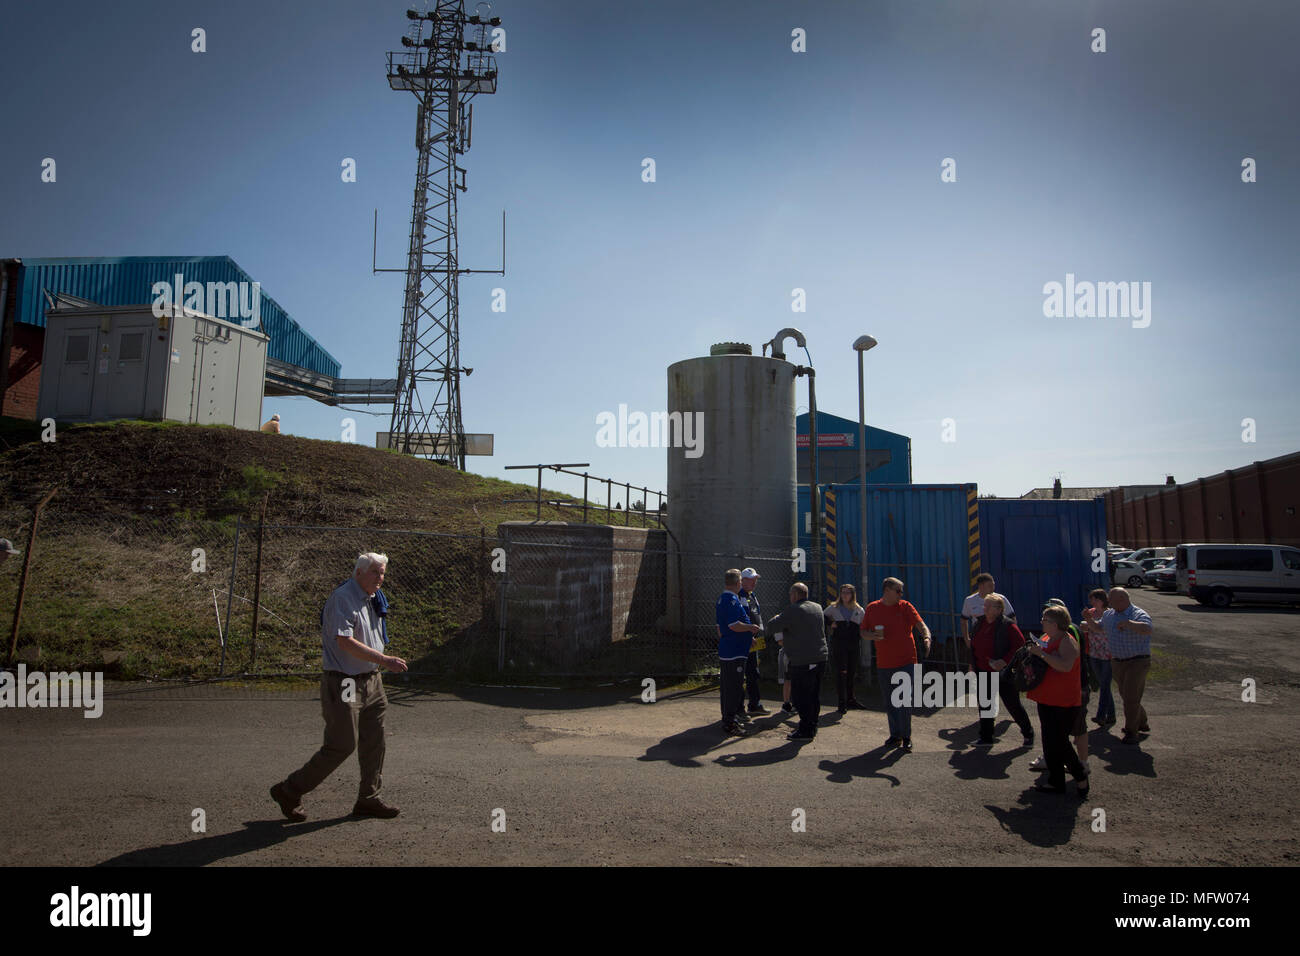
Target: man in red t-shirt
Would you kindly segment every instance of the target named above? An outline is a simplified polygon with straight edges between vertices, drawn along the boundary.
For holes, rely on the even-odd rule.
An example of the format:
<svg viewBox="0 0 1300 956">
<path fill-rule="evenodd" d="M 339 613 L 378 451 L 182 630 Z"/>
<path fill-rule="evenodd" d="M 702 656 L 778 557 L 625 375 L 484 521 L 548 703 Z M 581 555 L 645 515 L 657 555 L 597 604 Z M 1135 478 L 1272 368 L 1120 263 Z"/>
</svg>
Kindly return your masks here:
<svg viewBox="0 0 1300 956">
<path fill-rule="evenodd" d="M 931 634 L 915 607 L 902 598 L 904 587 L 902 580 L 891 577 L 882 581 L 882 599 L 870 603 L 866 608 L 861 627 L 864 638 L 875 641 L 878 674 L 887 715 L 890 735 L 884 747 L 901 747 L 904 752 L 912 751 L 910 703 L 897 708 L 890 702 L 894 692 L 893 675 L 904 671 L 911 681 L 913 665 L 917 663 L 916 645 L 912 634 L 918 634 L 924 641 L 924 653 L 928 656 L 931 646 Z M 909 684 L 906 699 L 911 700 L 912 692 Z"/>
</svg>

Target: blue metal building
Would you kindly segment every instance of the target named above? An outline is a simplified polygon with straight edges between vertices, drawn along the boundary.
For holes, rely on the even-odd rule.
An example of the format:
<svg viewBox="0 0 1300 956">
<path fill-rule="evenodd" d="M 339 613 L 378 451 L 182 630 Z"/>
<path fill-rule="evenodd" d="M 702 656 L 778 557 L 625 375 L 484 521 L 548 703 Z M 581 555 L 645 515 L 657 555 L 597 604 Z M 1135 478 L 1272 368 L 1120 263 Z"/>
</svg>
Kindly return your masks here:
<svg viewBox="0 0 1300 956">
<path fill-rule="evenodd" d="M 818 479 L 821 484 L 851 483 L 859 480 L 858 422 L 819 411 L 817 416 L 818 436 Z M 874 427 L 868 424 L 866 428 L 867 446 L 867 475 L 869 483 L 908 484 L 912 482 L 910 437 Z M 810 484 L 809 415 L 805 413 L 796 416 L 797 458 L 797 480 L 802 485 Z"/>
<path fill-rule="evenodd" d="M 17 271 L 14 322 L 44 328 L 47 303 L 43 292 L 67 294 L 105 306 L 147 305 L 155 299 L 151 291 L 155 282 L 171 282 L 180 273 L 186 282 L 215 283 L 252 283 L 253 279 L 228 256 L 198 257 L 108 257 L 23 259 Z M 268 357 L 319 375 L 338 377 L 341 363 L 316 342 L 276 301 L 263 292 L 261 296 L 261 330 L 269 336 Z"/>
</svg>

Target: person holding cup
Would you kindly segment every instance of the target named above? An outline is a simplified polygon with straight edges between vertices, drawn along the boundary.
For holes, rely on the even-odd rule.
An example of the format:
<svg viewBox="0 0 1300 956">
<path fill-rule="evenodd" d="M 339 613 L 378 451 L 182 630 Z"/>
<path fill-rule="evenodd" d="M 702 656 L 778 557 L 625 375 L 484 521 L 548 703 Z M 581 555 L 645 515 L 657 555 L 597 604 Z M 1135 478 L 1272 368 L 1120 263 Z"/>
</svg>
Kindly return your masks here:
<svg viewBox="0 0 1300 956">
<path fill-rule="evenodd" d="M 905 752 L 912 752 L 911 729 L 911 691 L 912 669 L 918 660 L 914 632 L 924 641 L 924 652 L 928 656 L 931 646 L 931 634 L 915 607 L 903 599 L 904 585 L 900 579 L 889 577 L 882 582 L 882 598 L 867 605 L 861 624 L 863 637 L 875 642 L 878 674 L 890 735 L 884 743 L 885 748 L 899 747 Z M 906 686 L 903 705 L 893 705 L 896 674 L 904 674 L 902 682 Z"/>
</svg>

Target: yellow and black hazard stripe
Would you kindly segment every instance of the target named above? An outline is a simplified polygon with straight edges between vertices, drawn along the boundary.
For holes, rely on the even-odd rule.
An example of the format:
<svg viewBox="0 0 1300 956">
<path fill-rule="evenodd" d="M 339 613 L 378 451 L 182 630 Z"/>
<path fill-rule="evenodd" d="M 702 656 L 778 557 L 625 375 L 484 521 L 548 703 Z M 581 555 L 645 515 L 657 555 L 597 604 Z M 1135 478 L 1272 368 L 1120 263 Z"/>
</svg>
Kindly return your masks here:
<svg viewBox="0 0 1300 956">
<path fill-rule="evenodd" d="M 978 501 L 977 486 L 972 484 L 967 486 L 968 504 L 969 581 L 971 592 L 975 590 L 974 580 L 980 572 L 981 566 L 980 543 L 980 533 L 978 513 Z"/>
<path fill-rule="evenodd" d="M 838 599 L 838 587 L 837 572 L 838 568 L 837 553 L 836 494 L 832 487 L 828 487 L 824 495 L 825 529 L 825 581 L 828 597 L 825 603 L 829 605 Z"/>
</svg>

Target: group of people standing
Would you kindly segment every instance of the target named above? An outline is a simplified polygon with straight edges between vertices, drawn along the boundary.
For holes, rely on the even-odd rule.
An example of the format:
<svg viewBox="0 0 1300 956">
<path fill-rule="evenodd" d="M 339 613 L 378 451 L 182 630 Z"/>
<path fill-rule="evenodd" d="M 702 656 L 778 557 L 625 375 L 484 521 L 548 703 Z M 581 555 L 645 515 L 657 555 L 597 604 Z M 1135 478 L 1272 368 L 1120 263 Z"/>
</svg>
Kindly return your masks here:
<svg viewBox="0 0 1300 956">
<path fill-rule="evenodd" d="M 1089 793 L 1087 709 L 1094 684 L 1099 694 L 1093 723 L 1104 730 L 1117 722 L 1111 680 L 1118 686 L 1124 712 L 1123 743 L 1135 746 L 1151 730 L 1141 701 L 1150 664 L 1151 617 L 1132 603 L 1125 588 L 1092 591 L 1076 626 L 1064 601 L 1053 597 L 1044 605 L 1036 633 L 1024 634 L 1009 600 L 995 591 L 995 579 L 985 572 L 976 578 L 976 591 L 964 600 L 961 617 L 962 635 L 973 671 L 996 673 L 1000 702 L 1020 730 L 1024 747 L 1034 746 L 1036 734 L 1015 683 L 1004 674 L 1019 650 L 1043 662 L 1042 675 L 1025 695 L 1036 704 L 1043 752 L 1029 766 L 1048 775 L 1036 789 L 1063 794 L 1067 772 L 1075 779 L 1078 797 Z M 839 713 L 862 708 L 854 693 L 862 639 L 874 641 L 878 680 L 890 731 L 884 747 L 912 751 L 910 703 L 895 703 L 894 675 L 918 663 L 917 638 L 928 657 L 932 636 L 917 609 L 903 598 L 904 582 L 892 577 L 882 581 L 882 597 L 862 608 L 852 585 L 842 585 L 837 602 L 824 609 L 810 599 L 806 585 L 797 582 L 790 589 L 790 606 L 764 623 L 754 592 L 759 573 L 748 568 L 724 572 L 724 590 L 716 605 L 720 659 L 722 728 L 728 736 L 743 736 L 751 714 L 766 714 L 759 689 L 758 653 L 766 636 L 778 642 L 778 680 L 783 688 L 783 711 L 799 713 L 798 725 L 788 738 L 811 741 L 817 734 L 821 680 L 828 661 L 835 670 Z M 995 718 L 980 716 L 977 748 L 994 745 Z"/>
</svg>

